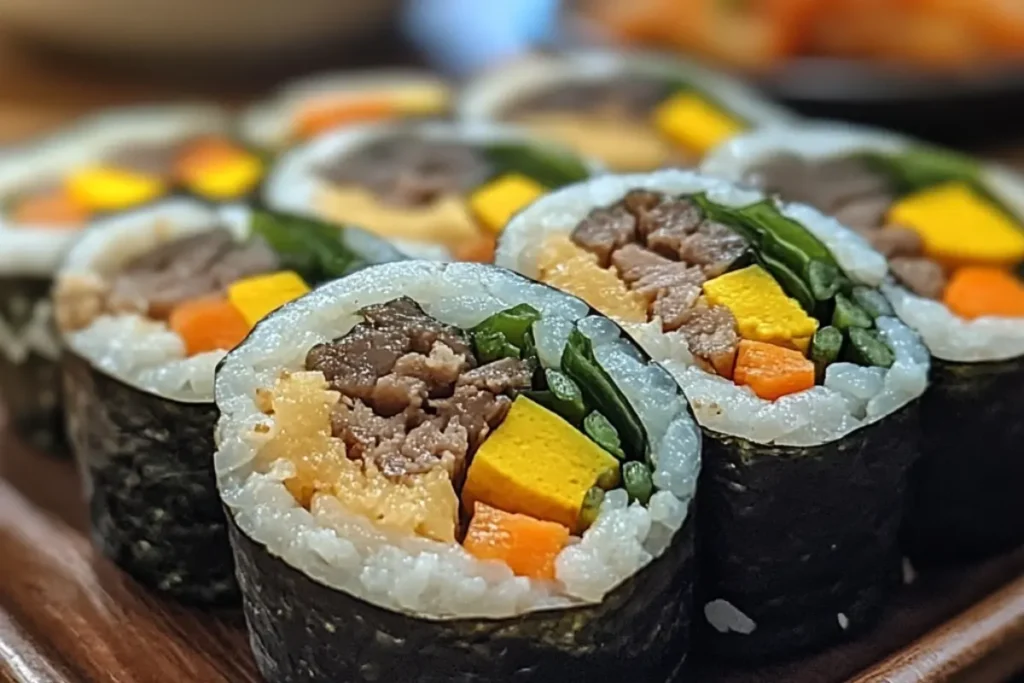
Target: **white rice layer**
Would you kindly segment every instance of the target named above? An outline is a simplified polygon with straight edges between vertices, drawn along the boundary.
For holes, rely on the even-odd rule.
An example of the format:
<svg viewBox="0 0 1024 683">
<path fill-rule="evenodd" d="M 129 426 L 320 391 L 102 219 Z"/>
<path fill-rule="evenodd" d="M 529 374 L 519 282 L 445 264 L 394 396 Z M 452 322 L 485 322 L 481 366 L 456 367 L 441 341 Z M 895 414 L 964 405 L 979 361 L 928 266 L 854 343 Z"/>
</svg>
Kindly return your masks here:
<svg viewBox="0 0 1024 683">
<path fill-rule="evenodd" d="M 779 128 L 748 133 L 732 139 L 711 152 L 700 167 L 703 172 L 734 182 L 742 181 L 747 171 L 780 154 L 794 154 L 809 160 L 818 161 L 865 152 L 897 153 L 924 144 L 890 132 L 838 123 L 814 123 L 795 128 Z M 1024 319 L 990 316 L 969 320 L 956 316 L 942 303 L 921 297 L 890 281 L 883 289 L 901 319 L 919 332 L 933 355 L 946 361 L 975 362 L 1006 360 L 1024 354 Z M 1019 217 L 1024 217 L 1024 177 L 1001 165 L 985 163 L 982 167 L 983 179 L 987 188 Z"/>
<path fill-rule="evenodd" d="M 623 324 L 647 352 L 670 371 L 683 388 L 700 424 L 713 430 L 765 444 L 808 447 L 832 441 L 892 413 L 924 393 L 930 361 L 926 348 L 912 331 L 894 318 L 879 318 L 877 326 L 897 355 L 891 368 L 864 368 L 848 363 L 833 364 L 823 385 L 770 402 L 755 395 L 749 388 L 704 371 L 695 365 L 686 343 L 677 333 L 663 333 L 660 318 L 644 324 Z M 763 194 L 697 173 L 671 170 L 646 174 L 605 176 L 559 190 L 535 202 L 513 218 L 503 233 L 496 252 L 496 264 L 536 278 L 538 253 L 548 234 L 569 234 L 593 208 L 611 206 L 632 189 L 645 189 L 673 195 L 705 192 L 712 201 L 727 206 L 742 206 L 765 199 Z M 878 287 L 886 279 L 887 263 L 861 237 L 808 206 L 780 203 L 781 213 L 799 222 L 826 245 L 843 269 L 857 282 Z"/>
<path fill-rule="evenodd" d="M 65 335 L 65 343 L 99 369 L 137 388 L 169 398 L 185 401 L 212 401 L 214 368 L 227 351 L 216 351 L 186 357 L 184 341 L 164 323 L 150 320 L 136 315 L 101 315 L 85 328 Z M 166 243 L 219 227 L 229 229 L 239 241 L 245 239 L 249 232 L 248 211 L 239 206 L 214 209 L 198 201 L 183 199 L 170 199 L 143 209 L 95 223 L 68 254 L 58 274 L 58 285 L 75 280 L 92 281 L 111 277 L 131 261 Z"/>
<path fill-rule="evenodd" d="M 224 111 L 215 107 L 198 105 L 149 106 L 116 109 L 85 120 L 64 132 L 37 143 L 14 150 L 0 160 L 0 199 L 6 199 L 25 187 L 58 179 L 75 168 L 97 162 L 117 147 L 134 144 L 156 144 L 201 133 L 226 132 L 229 121 Z M 52 276 L 60 265 L 62 259 L 79 236 L 81 231 L 43 225 L 11 225 L 0 213 L 0 274 Z"/>
<path fill-rule="evenodd" d="M 523 99 L 567 84 L 583 81 L 601 81 L 620 76 L 681 79 L 690 82 L 696 89 L 715 100 L 730 112 L 758 127 L 793 122 L 794 115 L 764 98 L 748 87 L 723 73 L 709 70 L 692 62 L 652 53 L 592 50 L 575 50 L 557 54 L 532 56 L 481 74 L 463 90 L 458 107 L 459 118 L 468 121 L 486 121 L 501 120 L 510 106 Z"/>
<path fill-rule="evenodd" d="M 292 133 L 294 118 L 305 105 L 323 96 L 351 97 L 355 100 L 377 93 L 385 93 L 411 88 L 435 89 L 440 92 L 450 92 L 451 86 L 444 80 L 430 73 L 411 70 L 376 70 L 362 73 L 342 72 L 332 72 L 316 74 L 291 82 L 277 92 L 272 99 L 253 106 L 242 115 L 240 125 L 244 139 L 264 148 L 279 148 L 286 145 Z"/>
<path fill-rule="evenodd" d="M 588 315 L 588 307 L 578 299 L 493 267 L 462 263 L 403 262 L 372 267 L 322 287 L 272 314 L 227 358 L 216 377 L 216 403 L 222 415 L 217 428 L 215 464 L 221 495 L 241 529 L 273 554 L 326 585 L 387 608 L 430 617 L 507 617 L 533 610 L 594 602 L 663 553 L 686 518 L 699 470 L 700 436 L 671 377 L 656 365 L 643 363 L 636 349 L 606 319 Z M 534 329 L 542 363 L 556 363 L 575 320 L 594 343 L 596 356 L 629 399 L 647 428 L 656 465 L 654 481 L 661 488 L 646 507 L 627 503 L 624 490 L 607 494 L 597 521 L 580 540 L 561 551 L 556 562 L 556 583 L 514 576 L 505 563 L 477 560 L 461 547 L 412 536 L 388 534 L 339 506 L 320 519 L 299 505 L 281 482 L 291 474 L 291 465 L 281 461 L 267 474 L 256 473 L 254 460 L 263 442 L 253 427 L 268 420 L 255 404 L 256 389 L 271 387 L 282 370 L 301 370 L 308 350 L 317 343 L 343 336 L 360 320 L 357 311 L 370 304 L 385 302 L 406 295 L 420 303 L 429 315 L 467 329 L 493 313 L 527 302 L 544 314 Z"/>
<path fill-rule="evenodd" d="M 276 210 L 305 215 L 312 215 L 325 220 L 333 220 L 330 216 L 317 215 L 315 199 L 329 184 L 316 173 L 320 167 L 355 152 L 375 140 L 401 135 L 410 134 L 429 140 L 460 142 L 471 144 L 484 144 L 500 142 L 535 144 L 526 132 L 513 127 L 483 123 L 465 124 L 445 122 L 359 124 L 328 132 L 284 154 L 269 172 L 264 184 L 263 197 L 267 205 Z M 403 240 L 391 240 L 395 246 L 410 257 L 438 261 L 451 261 L 451 253 L 443 246 L 432 243 Z M 594 163 L 587 163 L 593 173 L 601 170 Z"/>
</svg>

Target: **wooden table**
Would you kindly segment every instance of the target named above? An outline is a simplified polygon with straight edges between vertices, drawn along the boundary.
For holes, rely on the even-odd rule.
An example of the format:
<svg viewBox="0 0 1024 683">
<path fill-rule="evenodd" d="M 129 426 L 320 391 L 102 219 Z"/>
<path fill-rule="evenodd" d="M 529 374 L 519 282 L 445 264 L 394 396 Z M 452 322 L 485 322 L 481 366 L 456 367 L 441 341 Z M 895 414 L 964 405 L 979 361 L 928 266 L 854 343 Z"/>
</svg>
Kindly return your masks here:
<svg viewBox="0 0 1024 683">
<path fill-rule="evenodd" d="M 87 517 L 74 464 L 28 450 L 0 427 L 0 681 L 14 683 L 98 683 L 107 681 L 151 683 L 242 683 L 258 681 L 240 617 L 236 614 L 210 614 L 183 608 L 147 593 L 93 550 L 88 538 Z M 1024 554 L 1024 550 L 972 567 L 924 576 L 894 599 L 878 628 L 856 641 L 798 662 L 744 671 L 703 665 L 697 680 L 730 683 L 831 683 L 844 680 L 904 683 L 947 681 L 982 683 L 1001 681 L 1024 668 Z M 197 86 L 106 77 L 87 66 L 71 65 L 26 53 L 0 37 L 0 145 L 45 132 L 99 106 L 210 95 L 230 105 L 250 100 L 260 92 L 247 83 L 226 89 L 222 82 Z M 1024 159 L 1015 146 L 996 150 L 1005 161 Z"/>
</svg>

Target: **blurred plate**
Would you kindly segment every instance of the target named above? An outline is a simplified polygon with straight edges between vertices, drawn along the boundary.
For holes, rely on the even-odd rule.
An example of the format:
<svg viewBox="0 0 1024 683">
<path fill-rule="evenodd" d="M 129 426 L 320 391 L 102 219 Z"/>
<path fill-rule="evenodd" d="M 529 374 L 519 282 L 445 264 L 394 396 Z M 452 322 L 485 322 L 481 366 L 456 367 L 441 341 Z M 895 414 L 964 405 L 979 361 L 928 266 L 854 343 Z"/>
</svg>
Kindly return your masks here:
<svg viewBox="0 0 1024 683">
<path fill-rule="evenodd" d="M 863 61 L 817 58 L 797 59 L 781 69 L 759 77 L 755 81 L 771 96 L 807 115 L 848 120 L 888 127 L 933 140 L 952 144 L 973 143 L 1024 133 L 1024 122 L 1019 113 L 1024 105 L 1024 64 L 996 66 L 985 70 L 950 74 L 933 74 Z"/>
</svg>

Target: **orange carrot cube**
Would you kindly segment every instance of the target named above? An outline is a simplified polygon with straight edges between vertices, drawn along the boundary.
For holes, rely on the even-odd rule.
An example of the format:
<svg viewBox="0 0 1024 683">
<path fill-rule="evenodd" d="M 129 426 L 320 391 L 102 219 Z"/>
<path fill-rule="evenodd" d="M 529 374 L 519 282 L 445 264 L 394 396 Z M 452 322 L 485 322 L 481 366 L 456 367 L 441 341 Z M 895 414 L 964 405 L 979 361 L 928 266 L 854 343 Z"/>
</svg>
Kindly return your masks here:
<svg viewBox="0 0 1024 683">
<path fill-rule="evenodd" d="M 761 398 L 772 400 L 813 387 L 815 382 L 815 370 L 813 362 L 803 356 L 799 351 L 769 343 L 750 340 L 741 340 L 739 346 L 733 379 L 738 384 L 749 386 Z"/>
<path fill-rule="evenodd" d="M 516 575 L 540 579 L 555 579 L 555 559 L 567 542 L 569 535 L 568 528 L 558 523 L 539 520 L 526 515 L 509 513 L 478 502 L 463 545 L 469 553 L 481 560 L 500 560 L 506 562 Z"/>
</svg>

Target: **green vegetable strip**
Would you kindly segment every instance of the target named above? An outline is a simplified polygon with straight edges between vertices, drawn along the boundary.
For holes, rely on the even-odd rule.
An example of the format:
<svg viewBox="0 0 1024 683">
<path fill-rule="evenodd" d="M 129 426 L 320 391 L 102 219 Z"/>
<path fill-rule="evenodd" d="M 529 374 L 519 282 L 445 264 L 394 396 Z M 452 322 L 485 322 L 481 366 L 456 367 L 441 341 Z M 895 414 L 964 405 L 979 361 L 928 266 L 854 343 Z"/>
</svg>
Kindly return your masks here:
<svg viewBox="0 0 1024 683">
<path fill-rule="evenodd" d="M 895 313 L 885 296 L 879 290 L 864 286 L 857 286 L 852 289 L 851 295 L 854 301 L 869 314 L 872 318 L 876 318 L 884 316 L 893 316 Z"/>
<path fill-rule="evenodd" d="M 515 346 L 520 348 L 524 346 L 527 333 L 531 328 L 532 324 L 541 318 L 540 311 L 527 304 L 520 304 L 504 311 L 493 314 L 473 328 L 472 332 L 501 333 L 508 342 Z"/>
<path fill-rule="evenodd" d="M 620 469 L 618 465 L 608 469 L 598 476 L 596 483 L 598 487 L 606 491 L 612 490 L 618 487 L 621 481 L 620 473 Z"/>
<path fill-rule="evenodd" d="M 588 490 L 584 497 L 579 514 L 578 521 L 578 525 L 581 530 L 585 530 L 591 526 L 596 521 L 605 495 L 605 491 L 599 487 L 595 486 Z"/>
<path fill-rule="evenodd" d="M 833 266 L 838 265 L 831 253 L 820 240 L 803 226 L 782 214 L 773 201 L 765 200 L 743 208 L 739 210 L 740 215 L 756 223 L 780 242 L 790 246 L 798 251 L 807 258 L 824 262 Z"/>
<path fill-rule="evenodd" d="M 630 459 L 642 460 L 646 457 L 648 448 L 647 436 L 639 417 L 619 389 L 595 359 L 591 341 L 576 328 L 570 335 L 561 359 L 561 370 L 578 384 L 583 394 L 585 401 L 601 412 L 615 427 L 624 445 L 624 449 Z"/>
<path fill-rule="evenodd" d="M 895 359 L 893 352 L 876 331 L 859 328 L 850 328 L 849 333 L 850 342 L 849 351 L 852 359 L 860 364 L 887 368 L 891 366 Z"/>
<path fill-rule="evenodd" d="M 625 488 L 631 502 L 635 500 L 644 505 L 648 503 L 653 492 L 653 484 L 651 472 L 643 462 L 631 461 L 623 464 L 622 469 L 622 476 Z"/>
<path fill-rule="evenodd" d="M 807 280 L 812 294 L 817 301 L 828 301 L 840 290 L 841 284 L 840 273 L 837 267 L 820 261 L 810 261 L 807 271 Z"/>
<path fill-rule="evenodd" d="M 835 307 L 832 318 L 832 325 L 841 330 L 845 330 L 851 328 L 863 328 L 867 329 L 873 327 L 873 318 L 864 310 L 843 294 L 840 293 L 835 296 Z"/>
<path fill-rule="evenodd" d="M 579 425 L 583 420 L 587 410 L 581 390 L 573 380 L 557 370 L 547 368 L 545 375 L 548 391 L 552 398 L 553 410 L 572 424 Z"/>
<path fill-rule="evenodd" d="M 762 253 L 757 257 L 762 264 L 779 283 L 783 290 L 790 296 L 797 300 L 805 311 L 812 315 L 816 307 L 816 301 L 810 289 L 798 275 L 781 262 L 766 253 Z"/>
<path fill-rule="evenodd" d="M 583 428 L 588 437 L 608 452 L 621 460 L 625 460 L 625 454 L 622 450 L 618 433 L 606 417 L 597 411 L 593 411 L 583 420 Z"/>
<path fill-rule="evenodd" d="M 345 276 L 368 265 L 367 261 L 344 244 L 344 227 L 294 215 L 271 212 L 264 209 L 254 209 L 251 218 L 251 229 L 253 234 L 263 238 L 278 255 L 283 269 L 294 270 L 310 283 L 317 283 Z"/>
<path fill-rule="evenodd" d="M 812 338 L 810 350 L 810 359 L 815 363 L 816 377 L 816 382 L 820 383 L 824 377 L 825 371 L 828 365 L 836 361 L 839 356 L 843 342 L 843 335 L 836 327 L 827 326 L 819 329 Z"/>
<path fill-rule="evenodd" d="M 519 144 L 502 143 L 488 146 L 484 149 L 484 155 L 492 165 L 496 167 L 496 176 L 511 173 L 517 173 L 528 177 L 547 188 L 555 188 L 584 180 L 590 176 L 590 172 L 582 162 L 571 155 Z"/>
<path fill-rule="evenodd" d="M 503 333 L 487 329 L 472 332 L 472 339 L 475 352 L 481 365 L 505 358 L 520 358 L 520 350 L 509 342 Z"/>
</svg>

